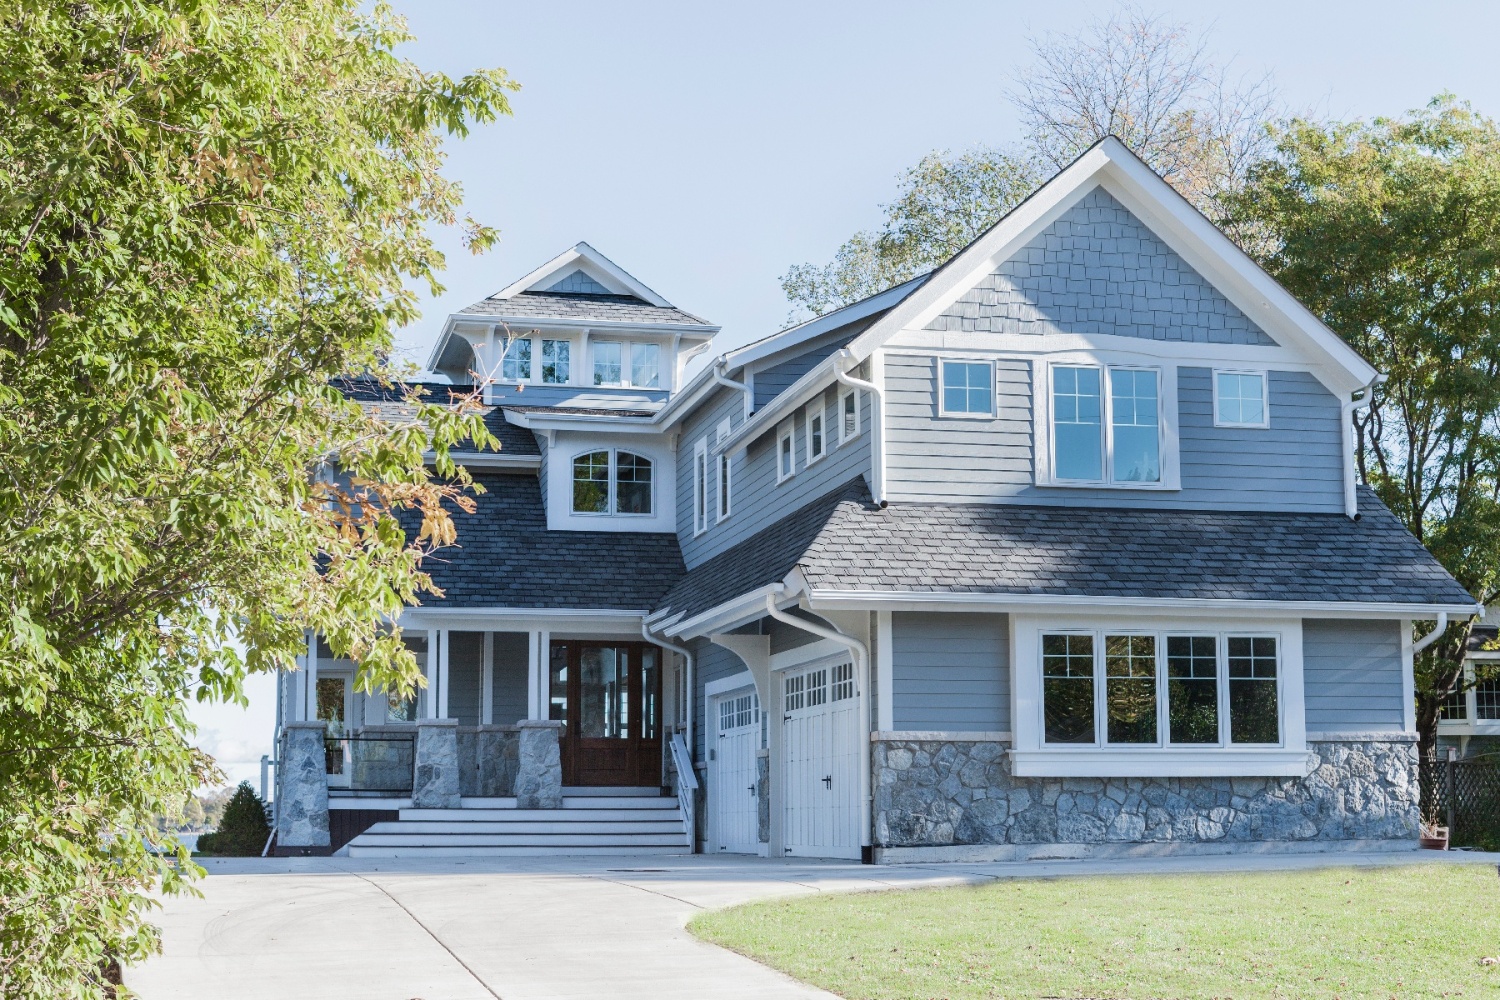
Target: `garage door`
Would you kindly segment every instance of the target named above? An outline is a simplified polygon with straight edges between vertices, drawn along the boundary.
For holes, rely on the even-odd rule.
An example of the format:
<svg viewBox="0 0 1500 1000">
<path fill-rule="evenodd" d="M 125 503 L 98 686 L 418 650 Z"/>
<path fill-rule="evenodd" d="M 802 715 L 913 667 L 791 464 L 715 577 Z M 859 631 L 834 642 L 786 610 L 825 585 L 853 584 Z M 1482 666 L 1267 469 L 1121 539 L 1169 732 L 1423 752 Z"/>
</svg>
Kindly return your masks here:
<svg viewBox="0 0 1500 1000">
<path fill-rule="evenodd" d="M 713 800 L 712 833 L 715 848 L 720 852 L 753 854 L 759 852 L 757 776 L 757 753 L 761 745 L 761 723 L 758 698 L 753 692 L 726 696 L 718 701 L 716 715 L 718 723 L 710 793 Z"/>
<path fill-rule="evenodd" d="M 861 749 L 856 691 L 853 664 L 845 662 L 786 672 L 783 676 L 782 776 L 785 783 L 783 827 L 785 853 L 795 856 L 858 858 L 860 854 L 859 754 Z"/>
</svg>

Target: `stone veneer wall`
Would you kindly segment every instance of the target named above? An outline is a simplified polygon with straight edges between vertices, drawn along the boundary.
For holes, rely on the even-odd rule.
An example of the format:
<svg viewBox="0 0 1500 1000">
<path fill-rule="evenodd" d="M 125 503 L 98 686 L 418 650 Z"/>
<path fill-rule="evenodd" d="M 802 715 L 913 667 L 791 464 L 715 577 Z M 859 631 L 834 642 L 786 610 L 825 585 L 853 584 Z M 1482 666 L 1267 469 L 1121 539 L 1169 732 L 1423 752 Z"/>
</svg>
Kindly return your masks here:
<svg viewBox="0 0 1500 1000">
<path fill-rule="evenodd" d="M 1398 739 L 1309 743 L 1317 766 L 1304 778 L 1019 778 L 1012 775 L 1008 743 L 900 739 L 878 741 L 872 746 L 875 793 L 875 844 L 884 848 L 1062 844 L 1079 845 L 1253 844 L 1257 842 L 1416 841 L 1419 823 L 1415 743 Z"/>
</svg>

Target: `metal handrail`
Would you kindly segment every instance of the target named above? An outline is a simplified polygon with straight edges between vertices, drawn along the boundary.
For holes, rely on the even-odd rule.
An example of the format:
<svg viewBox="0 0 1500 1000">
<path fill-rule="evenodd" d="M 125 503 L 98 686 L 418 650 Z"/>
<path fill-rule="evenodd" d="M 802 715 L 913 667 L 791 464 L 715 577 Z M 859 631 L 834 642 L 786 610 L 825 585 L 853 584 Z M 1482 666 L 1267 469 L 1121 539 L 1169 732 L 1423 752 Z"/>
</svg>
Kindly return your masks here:
<svg viewBox="0 0 1500 1000">
<path fill-rule="evenodd" d="M 688 747 L 681 732 L 673 734 L 670 745 L 674 767 L 677 773 L 677 791 L 679 805 L 689 842 L 690 850 L 696 849 L 695 794 L 699 786 Z"/>
</svg>

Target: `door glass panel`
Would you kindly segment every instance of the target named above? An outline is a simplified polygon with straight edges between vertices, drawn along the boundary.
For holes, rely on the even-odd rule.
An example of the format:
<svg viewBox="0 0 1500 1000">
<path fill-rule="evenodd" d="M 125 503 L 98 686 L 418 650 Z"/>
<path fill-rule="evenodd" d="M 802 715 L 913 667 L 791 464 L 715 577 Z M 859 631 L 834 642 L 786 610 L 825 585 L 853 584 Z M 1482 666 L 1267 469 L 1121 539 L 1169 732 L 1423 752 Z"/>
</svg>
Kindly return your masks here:
<svg viewBox="0 0 1500 1000">
<path fill-rule="evenodd" d="M 626 738 L 629 734 L 629 661 L 627 651 L 614 646 L 585 647 L 580 655 L 578 737 L 583 738 Z"/>
<path fill-rule="evenodd" d="M 567 644 L 554 644 L 551 648 L 550 660 L 549 701 L 549 720 L 568 722 L 567 706 L 568 667 L 569 649 Z"/>
<path fill-rule="evenodd" d="M 656 648 L 645 648 L 641 653 L 640 679 L 641 691 L 641 737 L 645 739 L 655 739 L 659 737 L 660 716 L 660 684 L 658 654 Z"/>
<path fill-rule="evenodd" d="M 343 734 L 345 722 L 345 709 L 346 679 L 342 677 L 319 677 L 317 681 L 317 719 L 327 723 L 328 736 L 339 736 Z"/>
</svg>

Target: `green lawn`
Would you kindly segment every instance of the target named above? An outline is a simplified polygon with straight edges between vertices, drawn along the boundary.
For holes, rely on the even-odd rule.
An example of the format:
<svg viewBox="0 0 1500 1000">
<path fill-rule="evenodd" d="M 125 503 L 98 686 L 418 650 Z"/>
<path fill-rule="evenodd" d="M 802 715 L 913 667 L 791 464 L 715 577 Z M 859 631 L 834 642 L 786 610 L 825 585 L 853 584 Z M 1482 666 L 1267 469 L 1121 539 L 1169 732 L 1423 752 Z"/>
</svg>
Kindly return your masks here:
<svg viewBox="0 0 1500 1000">
<path fill-rule="evenodd" d="M 1275 873 L 1027 879 L 974 887 L 817 896 L 747 905 L 696 917 L 689 926 L 694 933 L 847 998 L 1136 998 L 1375 998 L 1500 996 L 1500 967 L 1480 960 L 1500 956 L 1500 878 L 1490 865 L 1420 865 L 1407 867 Z"/>
</svg>

